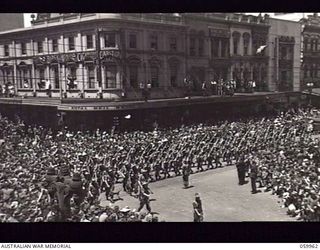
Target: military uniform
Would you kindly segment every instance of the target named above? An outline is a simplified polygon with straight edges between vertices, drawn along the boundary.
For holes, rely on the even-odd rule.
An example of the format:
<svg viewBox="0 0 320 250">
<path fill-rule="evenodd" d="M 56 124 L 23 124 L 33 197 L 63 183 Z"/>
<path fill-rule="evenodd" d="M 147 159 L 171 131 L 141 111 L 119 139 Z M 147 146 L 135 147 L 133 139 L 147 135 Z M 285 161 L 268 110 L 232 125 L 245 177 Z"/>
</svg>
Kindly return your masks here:
<svg viewBox="0 0 320 250">
<path fill-rule="evenodd" d="M 254 165 L 251 166 L 250 177 L 251 181 L 252 193 L 253 194 L 257 193 L 256 180 L 257 180 L 258 170 L 256 166 Z"/>
<path fill-rule="evenodd" d="M 145 205 L 149 213 L 151 212 L 150 201 L 150 196 L 151 192 L 147 185 L 148 184 L 143 184 L 141 189 L 139 198 L 140 200 L 140 205 L 138 209 L 138 212 L 140 212 Z"/>
<path fill-rule="evenodd" d="M 236 165 L 237 169 L 239 184 L 240 185 L 246 184 L 245 183 L 245 164 L 243 160 L 240 160 Z"/>
</svg>

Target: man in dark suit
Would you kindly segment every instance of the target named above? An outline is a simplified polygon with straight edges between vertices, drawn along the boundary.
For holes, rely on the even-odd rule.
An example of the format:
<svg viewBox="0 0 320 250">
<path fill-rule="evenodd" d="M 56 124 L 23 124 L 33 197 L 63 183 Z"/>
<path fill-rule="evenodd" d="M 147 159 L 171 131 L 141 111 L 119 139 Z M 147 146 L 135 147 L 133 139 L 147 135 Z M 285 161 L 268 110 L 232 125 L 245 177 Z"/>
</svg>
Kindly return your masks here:
<svg viewBox="0 0 320 250">
<path fill-rule="evenodd" d="M 242 156 L 239 161 L 238 161 L 236 165 L 237 169 L 238 177 L 239 181 L 239 185 L 241 185 L 245 184 L 245 170 L 246 166 L 244 161 L 244 157 Z"/>
</svg>

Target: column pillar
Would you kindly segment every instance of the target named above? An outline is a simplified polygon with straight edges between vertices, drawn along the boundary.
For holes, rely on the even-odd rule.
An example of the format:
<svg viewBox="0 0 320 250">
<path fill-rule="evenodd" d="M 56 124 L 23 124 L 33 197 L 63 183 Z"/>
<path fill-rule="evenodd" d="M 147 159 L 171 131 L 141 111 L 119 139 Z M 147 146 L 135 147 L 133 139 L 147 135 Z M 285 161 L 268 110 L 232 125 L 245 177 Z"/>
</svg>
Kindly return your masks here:
<svg viewBox="0 0 320 250">
<path fill-rule="evenodd" d="M 101 70 L 103 71 L 101 71 L 102 75 L 102 88 L 105 89 L 106 87 L 106 69 L 105 65 L 103 65 Z"/>
<path fill-rule="evenodd" d="M 119 65 L 116 65 L 116 88 L 120 88 L 121 84 L 121 78 L 120 69 Z"/>
<path fill-rule="evenodd" d="M 234 79 L 233 79 L 233 75 L 232 75 L 234 67 L 233 63 L 228 69 L 228 71 L 229 79 L 236 80 Z"/>
<path fill-rule="evenodd" d="M 248 55 L 253 55 L 252 50 L 252 36 L 250 35 L 248 47 Z"/>
<path fill-rule="evenodd" d="M 219 39 L 219 43 L 218 52 L 218 57 L 221 57 L 222 55 L 222 50 L 221 52 L 222 47 L 221 43 L 221 39 Z"/>
<path fill-rule="evenodd" d="M 33 62 L 32 64 L 31 72 L 32 80 L 33 92 L 36 92 L 36 85 L 37 83 L 35 77 L 36 79 L 35 70 L 35 66 Z"/>
<path fill-rule="evenodd" d="M 83 62 L 79 63 L 79 66 L 77 71 L 81 72 L 81 77 L 82 75 L 81 80 L 79 77 L 79 81 L 77 77 L 78 83 L 78 88 L 81 92 L 84 88 L 83 73 L 83 63 L 81 63 Z"/>
<path fill-rule="evenodd" d="M 66 87 L 66 68 L 65 64 L 62 64 L 61 71 L 61 79 L 60 83 L 61 81 L 61 86 L 62 92 L 65 92 L 67 88 Z"/>
</svg>

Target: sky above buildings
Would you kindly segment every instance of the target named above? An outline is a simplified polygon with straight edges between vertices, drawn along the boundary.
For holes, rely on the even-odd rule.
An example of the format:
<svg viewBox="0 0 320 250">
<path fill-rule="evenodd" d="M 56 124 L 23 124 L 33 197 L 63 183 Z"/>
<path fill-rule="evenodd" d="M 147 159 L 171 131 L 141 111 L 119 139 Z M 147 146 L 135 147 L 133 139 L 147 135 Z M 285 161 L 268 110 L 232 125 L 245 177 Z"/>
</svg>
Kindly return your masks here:
<svg viewBox="0 0 320 250">
<path fill-rule="evenodd" d="M 24 26 L 26 27 L 30 27 L 31 25 L 30 21 L 31 23 L 31 13 L 24 13 Z"/>
</svg>

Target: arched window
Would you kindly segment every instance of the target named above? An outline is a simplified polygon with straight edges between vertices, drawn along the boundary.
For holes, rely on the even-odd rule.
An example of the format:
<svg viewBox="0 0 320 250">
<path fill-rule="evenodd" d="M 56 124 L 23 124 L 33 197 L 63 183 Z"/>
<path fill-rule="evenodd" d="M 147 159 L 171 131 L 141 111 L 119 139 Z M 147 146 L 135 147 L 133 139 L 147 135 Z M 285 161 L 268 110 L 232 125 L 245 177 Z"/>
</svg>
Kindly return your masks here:
<svg viewBox="0 0 320 250">
<path fill-rule="evenodd" d="M 219 55 L 219 38 L 212 38 L 211 41 L 211 53 L 212 57 L 218 57 Z"/>
<path fill-rule="evenodd" d="M 129 85 L 133 88 L 138 88 L 139 86 L 139 68 L 141 64 L 141 61 L 139 57 L 133 56 L 128 58 L 129 63 L 128 68 L 128 75 Z"/>
<path fill-rule="evenodd" d="M 179 61 L 176 59 L 173 59 L 169 60 L 170 83 L 170 86 L 175 87 L 179 86 L 178 85 L 179 77 Z"/>
<path fill-rule="evenodd" d="M 199 56 L 203 56 L 204 52 L 204 41 L 205 33 L 202 31 L 200 31 L 198 35 L 199 36 L 198 41 L 198 54 Z"/>
<path fill-rule="evenodd" d="M 249 48 L 250 38 L 250 34 L 248 33 L 244 33 L 243 36 L 243 41 L 244 51 L 244 55 L 248 55 L 249 53 Z"/>
<path fill-rule="evenodd" d="M 240 33 L 238 32 L 233 32 L 232 36 L 233 38 L 233 54 L 236 55 L 239 53 L 239 49 Z"/>
<path fill-rule="evenodd" d="M 51 67 L 53 75 L 54 84 L 53 85 L 55 89 L 59 89 L 60 87 L 60 82 L 59 71 L 58 66 L 59 68 L 58 64 L 55 64 L 55 65 Z"/>
<path fill-rule="evenodd" d="M 134 88 L 138 88 L 138 65 L 136 64 L 130 64 L 129 67 L 129 80 L 130 86 Z"/>
<path fill-rule="evenodd" d="M 193 37 L 190 37 L 190 41 L 189 52 L 190 56 L 195 56 L 196 54 L 196 41 L 195 37 L 191 36 Z"/>
<path fill-rule="evenodd" d="M 159 67 L 156 65 L 151 65 L 150 69 L 151 81 L 151 86 L 154 87 L 159 87 Z"/>
<path fill-rule="evenodd" d="M 309 40 L 310 39 L 306 38 L 304 40 L 304 51 L 307 52 L 308 50 L 308 46 Z"/>
</svg>

